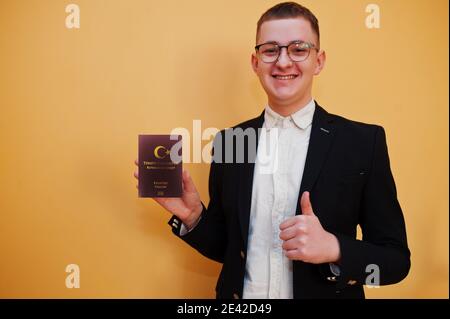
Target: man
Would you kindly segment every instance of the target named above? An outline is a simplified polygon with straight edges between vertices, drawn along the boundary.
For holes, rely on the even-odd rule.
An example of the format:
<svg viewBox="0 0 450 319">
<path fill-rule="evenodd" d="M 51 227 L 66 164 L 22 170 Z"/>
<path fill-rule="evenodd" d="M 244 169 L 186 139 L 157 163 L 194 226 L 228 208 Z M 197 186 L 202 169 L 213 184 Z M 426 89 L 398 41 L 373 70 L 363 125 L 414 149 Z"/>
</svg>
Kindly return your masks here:
<svg viewBox="0 0 450 319">
<path fill-rule="evenodd" d="M 251 58 L 252 66 L 268 96 L 268 105 L 259 117 L 237 125 L 234 129 L 259 131 L 256 137 L 257 152 L 256 160 L 247 150 L 244 163 L 222 161 L 225 155 L 215 156 L 211 166 L 209 183 L 210 201 L 207 209 L 203 204 L 188 172 L 183 172 L 183 196 L 179 198 L 161 198 L 155 200 L 174 215 L 169 222 L 174 233 L 205 256 L 223 264 L 216 288 L 217 298 L 364 298 L 363 286 L 371 275 L 369 283 L 384 285 L 400 282 L 408 274 L 410 266 L 410 253 L 408 249 L 403 215 L 397 199 L 395 184 L 391 173 L 384 129 L 378 126 L 354 122 L 328 113 L 313 100 L 311 94 L 313 79 L 325 67 L 326 53 L 320 49 L 320 37 L 318 21 L 308 9 L 295 3 L 289 2 L 276 5 L 263 14 L 258 22 L 255 52 Z M 215 140 L 214 151 L 231 152 L 219 142 L 227 134 L 223 130 Z M 264 164 L 261 160 L 266 149 L 275 145 Z M 356 231 L 358 223 L 362 228 L 363 240 L 356 240 Z M 264 170 L 265 165 L 274 168 L 268 172 Z M 236 144 L 232 143 L 232 151 L 237 152 Z M 271 142 L 270 136 L 276 136 L 275 143 Z M 252 143 L 247 139 L 246 147 Z"/>
</svg>

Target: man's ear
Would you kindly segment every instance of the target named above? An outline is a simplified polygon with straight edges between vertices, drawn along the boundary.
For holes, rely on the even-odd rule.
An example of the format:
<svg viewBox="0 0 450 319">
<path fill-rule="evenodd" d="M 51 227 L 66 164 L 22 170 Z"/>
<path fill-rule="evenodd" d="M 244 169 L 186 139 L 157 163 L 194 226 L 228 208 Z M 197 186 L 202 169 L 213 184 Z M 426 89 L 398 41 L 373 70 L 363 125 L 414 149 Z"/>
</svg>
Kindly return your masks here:
<svg viewBox="0 0 450 319">
<path fill-rule="evenodd" d="M 254 72 L 257 73 L 259 60 L 257 59 L 259 58 L 257 58 L 255 53 L 252 53 L 251 58 L 251 64 Z"/>
<path fill-rule="evenodd" d="M 314 75 L 319 75 L 323 68 L 324 68 L 326 60 L 326 54 L 324 50 L 320 50 L 317 54 L 316 62 L 317 60 L 316 67 L 314 73 Z"/>
</svg>

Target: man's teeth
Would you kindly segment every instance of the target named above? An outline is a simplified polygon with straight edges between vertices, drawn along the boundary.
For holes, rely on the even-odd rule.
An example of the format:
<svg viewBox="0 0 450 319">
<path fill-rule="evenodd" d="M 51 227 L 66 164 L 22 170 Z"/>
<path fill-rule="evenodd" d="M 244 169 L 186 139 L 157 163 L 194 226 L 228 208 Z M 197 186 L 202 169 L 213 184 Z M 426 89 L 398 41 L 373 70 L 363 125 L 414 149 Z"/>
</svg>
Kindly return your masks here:
<svg viewBox="0 0 450 319">
<path fill-rule="evenodd" d="M 295 75 L 275 75 L 274 77 L 277 79 L 284 80 L 288 80 L 293 79 L 297 76 Z"/>
</svg>

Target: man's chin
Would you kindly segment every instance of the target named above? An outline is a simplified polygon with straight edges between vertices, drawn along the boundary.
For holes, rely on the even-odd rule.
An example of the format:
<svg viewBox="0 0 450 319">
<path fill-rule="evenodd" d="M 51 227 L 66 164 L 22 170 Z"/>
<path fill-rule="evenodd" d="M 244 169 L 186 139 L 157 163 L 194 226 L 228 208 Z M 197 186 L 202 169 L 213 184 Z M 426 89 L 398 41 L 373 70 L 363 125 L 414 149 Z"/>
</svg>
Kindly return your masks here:
<svg viewBox="0 0 450 319">
<path fill-rule="evenodd" d="M 272 100 L 277 101 L 282 104 L 287 103 L 290 101 L 295 100 L 295 94 L 292 94 L 292 92 L 277 92 L 277 94 L 272 95 Z"/>
</svg>

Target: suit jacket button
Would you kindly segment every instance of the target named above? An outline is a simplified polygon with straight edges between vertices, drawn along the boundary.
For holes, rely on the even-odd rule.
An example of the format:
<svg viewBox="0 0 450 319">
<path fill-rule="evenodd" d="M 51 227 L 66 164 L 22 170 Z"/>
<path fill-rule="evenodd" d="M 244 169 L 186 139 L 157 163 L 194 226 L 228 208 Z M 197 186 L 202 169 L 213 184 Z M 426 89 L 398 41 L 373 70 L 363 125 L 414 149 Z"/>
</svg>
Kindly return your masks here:
<svg viewBox="0 0 450 319">
<path fill-rule="evenodd" d="M 245 254 L 244 251 L 241 250 L 240 253 L 241 258 L 244 259 L 245 258 Z"/>
<path fill-rule="evenodd" d="M 236 293 L 233 294 L 233 299 L 239 299 L 239 295 Z"/>
</svg>

